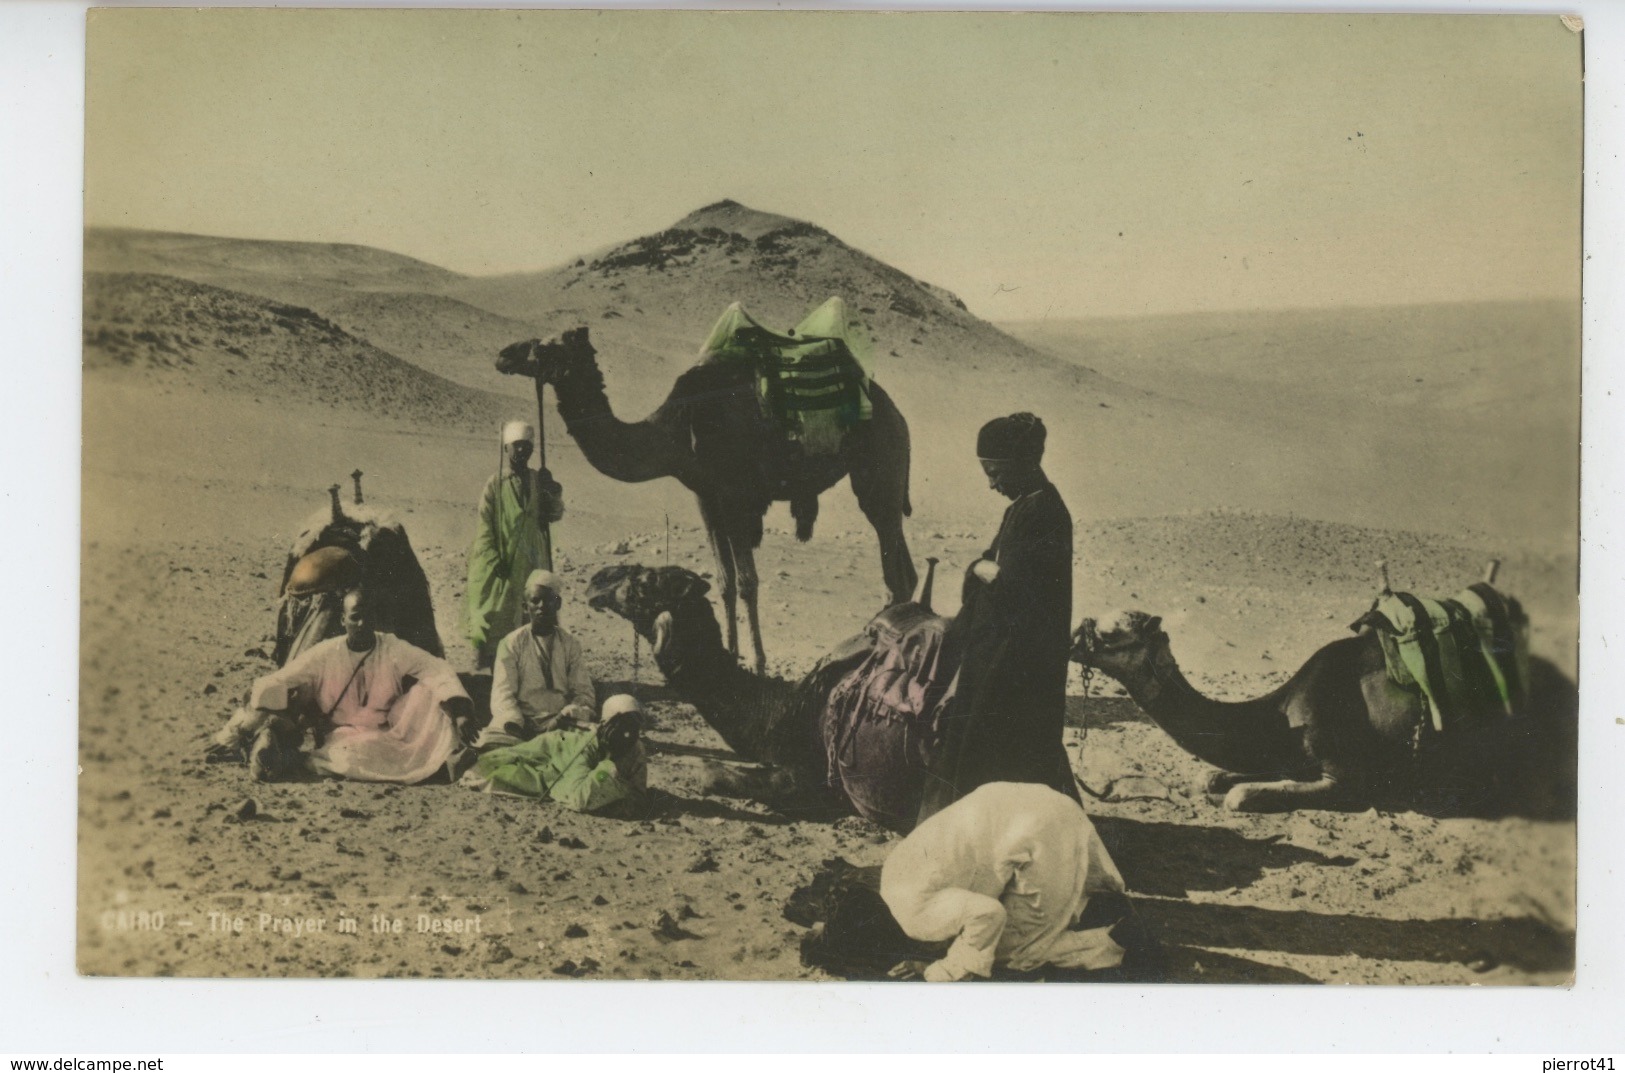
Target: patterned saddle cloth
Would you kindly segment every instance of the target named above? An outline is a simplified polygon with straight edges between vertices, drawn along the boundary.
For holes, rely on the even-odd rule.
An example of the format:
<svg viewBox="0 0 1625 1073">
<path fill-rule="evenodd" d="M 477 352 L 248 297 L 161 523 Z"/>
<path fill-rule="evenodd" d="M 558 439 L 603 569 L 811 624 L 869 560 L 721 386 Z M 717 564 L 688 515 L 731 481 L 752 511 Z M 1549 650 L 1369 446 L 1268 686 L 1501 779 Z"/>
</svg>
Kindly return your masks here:
<svg viewBox="0 0 1625 1073">
<path fill-rule="evenodd" d="M 1381 645 L 1390 682 L 1425 697 L 1433 731 L 1442 733 L 1492 716 L 1520 716 L 1527 696 L 1529 622 L 1519 602 L 1481 581 L 1449 599 L 1433 599 L 1406 593 L 1387 592 L 1378 598 L 1372 609 L 1353 624 L 1353 629 L 1372 628 Z"/>
</svg>

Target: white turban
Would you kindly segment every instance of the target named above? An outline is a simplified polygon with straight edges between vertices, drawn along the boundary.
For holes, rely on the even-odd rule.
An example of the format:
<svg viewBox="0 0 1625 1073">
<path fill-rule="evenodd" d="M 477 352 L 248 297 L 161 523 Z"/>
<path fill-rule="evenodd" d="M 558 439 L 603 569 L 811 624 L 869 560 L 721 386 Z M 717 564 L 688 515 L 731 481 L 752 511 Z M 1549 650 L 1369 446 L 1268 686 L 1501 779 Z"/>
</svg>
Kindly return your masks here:
<svg viewBox="0 0 1625 1073">
<path fill-rule="evenodd" d="M 502 442 L 504 446 L 516 442 L 526 442 L 535 443 L 535 434 L 533 426 L 527 422 L 515 420 L 507 422 L 502 428 Z"/>
<path fill-rule="evenodd" d="M 634 713 L 641 716 L 642 708 L 636 698 L 628 694 L 617 694 L 606 699 L 601 710 L 601 722 L 606 724 L 619 716 Z"/>
<path fill-rule="evenodd" d="M 546 589 L 556 594 L 561 594 L 561 581 L 555 573 L 544 569 L 538 569 L 531 572 L 525 583 L 525 592 L 527 596 L 534 595 L 537 590 Z"/>
</svg>

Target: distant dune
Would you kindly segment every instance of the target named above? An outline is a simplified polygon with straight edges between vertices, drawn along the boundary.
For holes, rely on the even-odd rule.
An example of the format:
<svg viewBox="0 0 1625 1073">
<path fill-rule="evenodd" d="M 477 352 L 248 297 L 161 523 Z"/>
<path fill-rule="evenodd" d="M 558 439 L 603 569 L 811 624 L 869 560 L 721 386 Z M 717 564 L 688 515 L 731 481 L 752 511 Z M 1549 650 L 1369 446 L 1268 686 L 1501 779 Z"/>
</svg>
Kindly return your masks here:
<svg viewBox="0 0 1625 1073">
<path fill-rule="evenodd" d="M 1316 311 L 1268 311 L 994 325 L 976 318 L 951 293 L 884 264 L 814 224 L 724 201 L 696 210 L 666 230 L 571 259 L 548 271 L 483 278 L 465 277 L 407 257 L 360 247 L 101 230 L 86 233 L 87 266 L 141 269 L 148 281 L 122 299 L 134 311 L 149 296 L 141 329 L 174 347 L 188 305 L 218 302 L 154 283 L 159 278 L 230 288 L 232 316 L 267 326 L 277 357 L 266 368 L 298 369 L 300 384 L 343 383 L 305 396 L 376 407 L 379 394 L 344 371 L 357 346 L 426 373 L 426 394 L 400 386 L 389 413 L 528 413 L 534 404 L 531 384 L 493 371 L 495 351 L 511 342 L 588 325 L 615 412 L 634 420 L 658 405 L 726 305 L 738 300 L 769 327 L 787 328 L 832 294 L 842 296 L 873 343 L 876 374 L 911 423 L 916 517 L 950 520 L 986 492 L 972 450 L 976 426 L 995 414 L 1032 409 L 1050 426 L 1049 471 L 1081 516 L 1097 519 L 1204 509 L 1232 509 L 1421 530 L 1481 540 L 1573 548 L 1577 531 L 1578 322 L 1573 310 L 1537 303 Z M 290 319 L 319 345 L 306 353 L 266 307 L 301 306 L 316 320 Z M 113 355 L 116 328 L 87 318 L 87 343 Z M 825 496 L 826 518 L 852 517 L 850 495 Z M 221 354 L 247 345 L 232 328 L 209 336 Z M 198 383 L 251 374 L 226 361 Z M 179 355 L 145 341 L 149 361 L 182 363 Z M 110 284 L 89 288 L 105 302 Z"/>
<path fill-rule="evenodd" d="M 86 277 L 83 333 L 87 374 L 116 372 L 205 392 L 226 391 L 253 395 L 266 401 L 290 400 L 321 403 L 344 410 L 455 427 L 489 429 L 511 405 L 488 393 L 472 390 L 427 372 L 343 331 L 312 311 L 177 278 L 153 274 L 91 272 Z"/>
</svg>

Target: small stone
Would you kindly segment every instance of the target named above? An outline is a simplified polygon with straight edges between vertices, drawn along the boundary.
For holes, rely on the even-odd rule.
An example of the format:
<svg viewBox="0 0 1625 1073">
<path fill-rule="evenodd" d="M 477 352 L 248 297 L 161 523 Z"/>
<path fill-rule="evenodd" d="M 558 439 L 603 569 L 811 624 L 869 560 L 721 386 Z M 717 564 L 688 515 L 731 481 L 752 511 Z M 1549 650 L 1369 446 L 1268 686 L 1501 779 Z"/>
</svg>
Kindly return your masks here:
<svg viewBox="0 0 1625 1073">
<path fill-rule="evenodd" d="M 537 841 L 544 844 L 551 843 L 554 839 L 554 834 L 549 827 L 544 827 L 537 836 Z"/>
<path fill-rule="evenodd" d="M 603 906 L 608 904 L 608 900 L 603 895 L 599 894 L 592 899 L 592 904 L 599 906 Z"/>
<path fill-rule="evenodd" d="M 442 952 L 450 956 L 459 956 L 464 952 L 462 947 L 446 944 L 441 947 Z"/>
<path fill-rule="evenodd" d="M 687 867 L 687 873 L 700 873 L 715 872 L 719 870 L 719 865 L 710 852 L 706 852 Z"/>
<path fill-rule="evenodd" d="M 565 929 L 564 936 L 567 938 L 582 938 L 588 935 L 587 929 L 579 924 L 572 924 Z"/>
<path fill-rule="evenodd" d="M 571 960 L 567 960 L 555 966 L 551 970 L 553 974 L 561 976 L 574 976 L 578 970 L 577 964 Z"/>
<path fill-rule="evenodd" d="M 234 814 L 236 819 L 240 822 L 245 822 L 254 819 L 259 811 L 259 806 L 256 800 L 250 797 L 244 800 L 238 807 Z"/>
</svg>

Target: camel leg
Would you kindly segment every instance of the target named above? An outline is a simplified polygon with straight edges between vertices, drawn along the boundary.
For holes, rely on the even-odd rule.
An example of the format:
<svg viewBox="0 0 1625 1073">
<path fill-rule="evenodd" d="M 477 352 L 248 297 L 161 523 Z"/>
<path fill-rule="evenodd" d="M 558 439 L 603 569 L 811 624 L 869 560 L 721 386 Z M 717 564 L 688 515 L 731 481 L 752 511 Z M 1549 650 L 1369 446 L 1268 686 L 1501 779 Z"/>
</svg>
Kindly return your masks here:
<svg viewBox="0 0 1625 1073">
<path fill-rule="evenodd" d="M 770 767 L 746 767 L 726 764 L 706 759 L 702 764 L 704 773 L 700 791 L 707 795 L 735 797 L 773 804 L 795 793 L 795 780 L 788 771 Z"/>
<path fill-rule="evenodd" d="M 1292 811 L 1299 808 L 1332 809 L 1346 808 L 1353 804 L 1353 796 L 1348 786 L 1328 775 L 1311 781 L 1284 780 L 1264 783 L 1249 783 L 1233 786 L 1225 796 L 1224 807 L 1230 811 L 1259 813 Z"/>
<path fill-rule="evenodd" d="M 731 541 L 717 519 L 717 511 L 702 498 L 699 503 L 703 522 L 716 565 L 725 613 L 727 647 L 731 656 L 738 657 L 737 618 L 737 581 Z"/>
<path fill-rule="evenodd" d="M 845 452 L 851 488 L 879 540 L 883 574 L 891 606 L 914 599 L 918 578 L 903 531 L 902 518 L 911 512 L 909 497 L 910 440 L 906 421 L 879 384 L 869 385 L 874 409 L 872 420 L 849 435 Z"/>
<path fill-rule="evenodd" d="M 738 576 L 739 595 L 745 605 L 753 650 L 752 671 L 760 676 L 765 673 L 765 656 L 759 622 L 758 600 L 759 582 L 753 551 L 747 546 L 737 544 L 734 548 L 735 554 L 735 565 Z"/>
<path fill-rule="evenodd" d="M 860 506 L 878 538 L 883 576 L 889 595 L 888 607 L 914 599 L 918 578 L 903 530 L 902 520 L 903 512 L 896 489 L 876 488 L 877 482 L 873 468 L 852 469 L 850 480 Z"/>
<path fill-rule="evenodd" d="M 1233 788 L 1241 784 L 1281 781 L 1282 772 L 1260 773 L 1241 773 L 1222 770 L 1217 770 L 1208 776 L 1203 785 L 1203 792 L 1208 795 L 1220 796 L 1226 794 Z"/>
<path fill-rule="evenodd" d="M 918 576 L 910 554 L 903 530 L 900 516 L 896 515 L 874 523 L 879 540 L 883 575 L 889 594 L 889 606 L 900 604 L 914 599 Z"/>
</svg>

